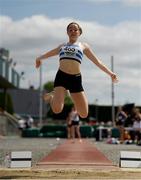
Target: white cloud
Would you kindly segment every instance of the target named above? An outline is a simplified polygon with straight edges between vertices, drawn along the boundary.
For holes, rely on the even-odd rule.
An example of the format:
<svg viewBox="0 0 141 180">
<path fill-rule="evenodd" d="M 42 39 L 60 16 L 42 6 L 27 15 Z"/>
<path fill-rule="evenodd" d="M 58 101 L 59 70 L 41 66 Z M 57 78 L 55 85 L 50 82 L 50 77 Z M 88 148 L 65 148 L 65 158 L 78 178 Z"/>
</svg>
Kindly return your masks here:
<svg viewBox="0 0 141 180">
<path fill-rule="evenodd" d="M 110 62 L 111 55 L 114 55 L 114 67 L 115 71 L 119 76 L 120 82 L 115 87 L 117 93 L 116 96 L 116 103 L 123 103 L 128 100 L 129 102 L 132 101 L 136 102 L 137 104 L 141 104 L 141 95 L 138 90 L 141 88 L 140 82 L 141 72 L 140 73 L 141 65 L 140 61 L 141 57 L 141 27 L 140 22 L 123 22 L 116 25 L 112 27 L 102 25 L 95 22 L 78 21 L 83 29 L 83 34 L 80 40 L 89 43 L 96 54 L 108 67 L 112 66 Z M 30 85 L 39 86 L 39 74 L 38 70 L 34 68 L 35 61 L 35 57 L 57 46 L 61 43 L 67 41 L 66 28 L 69 22 L 76 20 L 69 18 L 55 19 L 51 19 L 43 15 L 37 15 L 35 16 L 29 17 L 18 21 L 14 21 L 10 18 L 5 16 L 0 16 L 0 46 L 9 49 L 11 57 L 17 62 L 17 68 L 18 72 L 25 71 L 25 80 L 22 80 L 22 87 L 27 87 Z M 93 103 L 95 99 L 99 99 L 99 103 L 110 104 L 111 102 L 111 83 L 110 78 L 89 61 L 85 57 L 82 64 L 82 70 L 84 86 L 89 100 L 89 102 Z M 50 80 L 53 80 L 59 64 L 58 57 L 54 57 L 44 62 L 43 71 L 43 81 L 44 83 Z"/>
<path fill-rule="evenodd" d="M 121 0 L 121 2 L 124 2 L 122 3 L 128 6 L 132 6 L 136 7 L 141 6 L 141 0 Z"/>
<path fill-rule="evenodd" d="M 114 0 L 115 3 L 120 3 L 126 6 L 138 7 L 141 6 L 141 0 Z M 113 4 L 113 0 L 84 0 L 82 1 L 93 3 L 98 3 L 96 4 L 100 3 L 99 4 L 111 3 L 112 2 Z"/>
<path fill-rule="evenodd" d="M 111 0 L 82 0 L 85 1 L 96 3 L 105 3 L 113 1 Z"/>
</svg>

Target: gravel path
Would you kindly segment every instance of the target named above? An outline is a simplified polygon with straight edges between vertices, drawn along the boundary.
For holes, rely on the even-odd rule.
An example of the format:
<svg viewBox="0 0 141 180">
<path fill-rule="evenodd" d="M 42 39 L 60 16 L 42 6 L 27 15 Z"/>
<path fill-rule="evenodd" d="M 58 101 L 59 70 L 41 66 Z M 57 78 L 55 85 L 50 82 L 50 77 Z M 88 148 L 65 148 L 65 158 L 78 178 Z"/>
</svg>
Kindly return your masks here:
<svg viewBox="0 0 141 180">
<path fill-rule="evenodd" d="M 120 152 L 121 151 L 137 151 L 141 152 L 141 147 L 136 145 L 137 144 L 107 144 L 106 141 L 98 142 L 97 142 L 93 139 L 92 138 L 91 142 L 94 143 L 97 148 L 104 154 L 105 154 L 106 157 L 114 163 L 112 164 L 119 166 Z"/>
<path fill-rule="evenodd" d="M 12 151 L 32 151 L 32 164 L 35 165 L 36 163 L 37 162 L 49 153 L 51 152 L 51 150 L 55 149 L 59 144 L 64 142 L 64 139 L 57 139 L 51 138 L 53 139 L 39 138 L 29 138 L 11 137 L 5 137 L 7 138 L 0 139 L 0 166 L 3 166 L 4 159 L 7 153 L 9 154 Z"/>
<path fill-rule="evenodd" d="M 2 168 L 4 159 L 6 153 L 10 153 L 12 151 L 24 150 L 27 151 L 32 151 L 32 164 L 34 165 L 40 160 L 54 149 L 60 144 L 64 142 L 65 139 L 51 138 L 52 139 L 44 138 L 29 138 L 11 137 L 5 137 L 0 139 L 0 165 Z M 91 143 L 95 145 L 101 152 L 105 154 L 105 156 L 112 161 L 114 165 L 119 165 L 119 163 L 120 151 L 122 150 L 141 151 L 141 150 L 140 146 L 135 145 L 131 144 L 130 145 L 120 144 L 116 145 L 112 144 L 106 144 L 106 142 L 104 141 L 100 142 L 96 142 L 95 139 L 89 139 Z"/>
</svg>

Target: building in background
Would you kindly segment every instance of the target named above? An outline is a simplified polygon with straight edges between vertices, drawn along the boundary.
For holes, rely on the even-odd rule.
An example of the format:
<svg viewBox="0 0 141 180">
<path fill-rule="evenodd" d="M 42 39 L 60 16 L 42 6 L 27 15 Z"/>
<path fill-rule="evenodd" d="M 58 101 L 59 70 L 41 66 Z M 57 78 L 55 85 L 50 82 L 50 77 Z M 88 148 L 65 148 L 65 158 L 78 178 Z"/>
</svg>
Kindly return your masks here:
<svg viewBox="0 0 141 180">
<path fill-rule="evenodd" d="M 15 66 L 16 64 L 10 56 L 10 54 L 8 50 L 4 48 L 0 48 L 0 93 L 3 93 L 4 91 L 4 102 L 1 108 L 2 108 L 5 110 L 7 110 L 7 104 L 8 106 L 7 98 L 6 94 L 10 94 L 12 101 L 14 113 L 24 115 L 30 115 L 34 117 L 39 117 L 39 96 L 40 94 L 39 89 L 35 90 L 34 88 L 26 89 L 20 89 L 20 81 L 24 73 L 23 72 L 19 73 L 15 70 Z M 43 118 L 46 114 L 47 105 L 43 103 Z"/>
<path fill-rule="evenodd" d="M 32 89 L 9 89 L 8 91 L 8 95 L 9 93 L 12 99 L 14 111 L 17 115 L 18 114 L 22 116 L 26 116 L 30 115 L 35 119 L 39 119 L 39 90 L 37 89 L 38 90 Z M 43 117 L 45 117 L 47 112 L 47 104 L 43 103 Z"/>
<path fill-rule="evenodd" d="M 14 68 L 11 64 L 13 63 L 13 62 L 12 58 L 9 58 L 9 51 L 3 48 L 0 48 L 0 88 L 4 89 L 13 88 L 19 88 L 20 82 L 20 75 Z"/>
</svg>

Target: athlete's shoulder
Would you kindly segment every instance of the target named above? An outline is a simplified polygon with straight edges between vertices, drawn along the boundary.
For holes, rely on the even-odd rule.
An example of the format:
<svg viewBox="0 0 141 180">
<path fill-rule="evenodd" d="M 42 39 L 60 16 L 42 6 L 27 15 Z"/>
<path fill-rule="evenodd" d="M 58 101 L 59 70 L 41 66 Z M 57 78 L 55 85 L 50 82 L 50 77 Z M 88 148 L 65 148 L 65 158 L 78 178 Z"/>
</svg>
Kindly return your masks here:
<svg viewBox="0 0 141 180">
<path fill-rule="evenodd" d="M 83 41 L 83 46 L 86 48 L 90 48 L 90 45 L 88 43 L 84 42 Z"/>
<path fill-rule="evenodd" d="M 90 49 L 90 45 L 89 47 L 88 43 L 84 42 L 81 42 L 81 48 L 82 46 L 83 50 Z"/>
<path fill-rule="evenodd" d="M 67 43 L 63 43 L 59 45 L 58 48 L 60 48 L 66 44 Z"/>
</svg>

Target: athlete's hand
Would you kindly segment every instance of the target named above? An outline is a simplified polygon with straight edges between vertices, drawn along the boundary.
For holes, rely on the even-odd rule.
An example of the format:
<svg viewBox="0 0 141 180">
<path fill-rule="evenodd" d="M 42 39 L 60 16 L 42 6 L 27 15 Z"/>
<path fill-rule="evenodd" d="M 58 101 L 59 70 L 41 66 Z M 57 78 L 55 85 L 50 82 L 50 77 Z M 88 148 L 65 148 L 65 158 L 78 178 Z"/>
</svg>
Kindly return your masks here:
<svg viewBox="0 0 141 180">
<path fill-rule="evenodd" d="M 118 81 L 117 75 L 114 73 L 112 73 L 111 76 L 112 82 L 117 83 Z"/>
<path fill-rule="evenodd" d="M 39 68 L 41 64 L 41 61 L 38 57 L 36 60 L 36 68 Z"/>
</svg>

